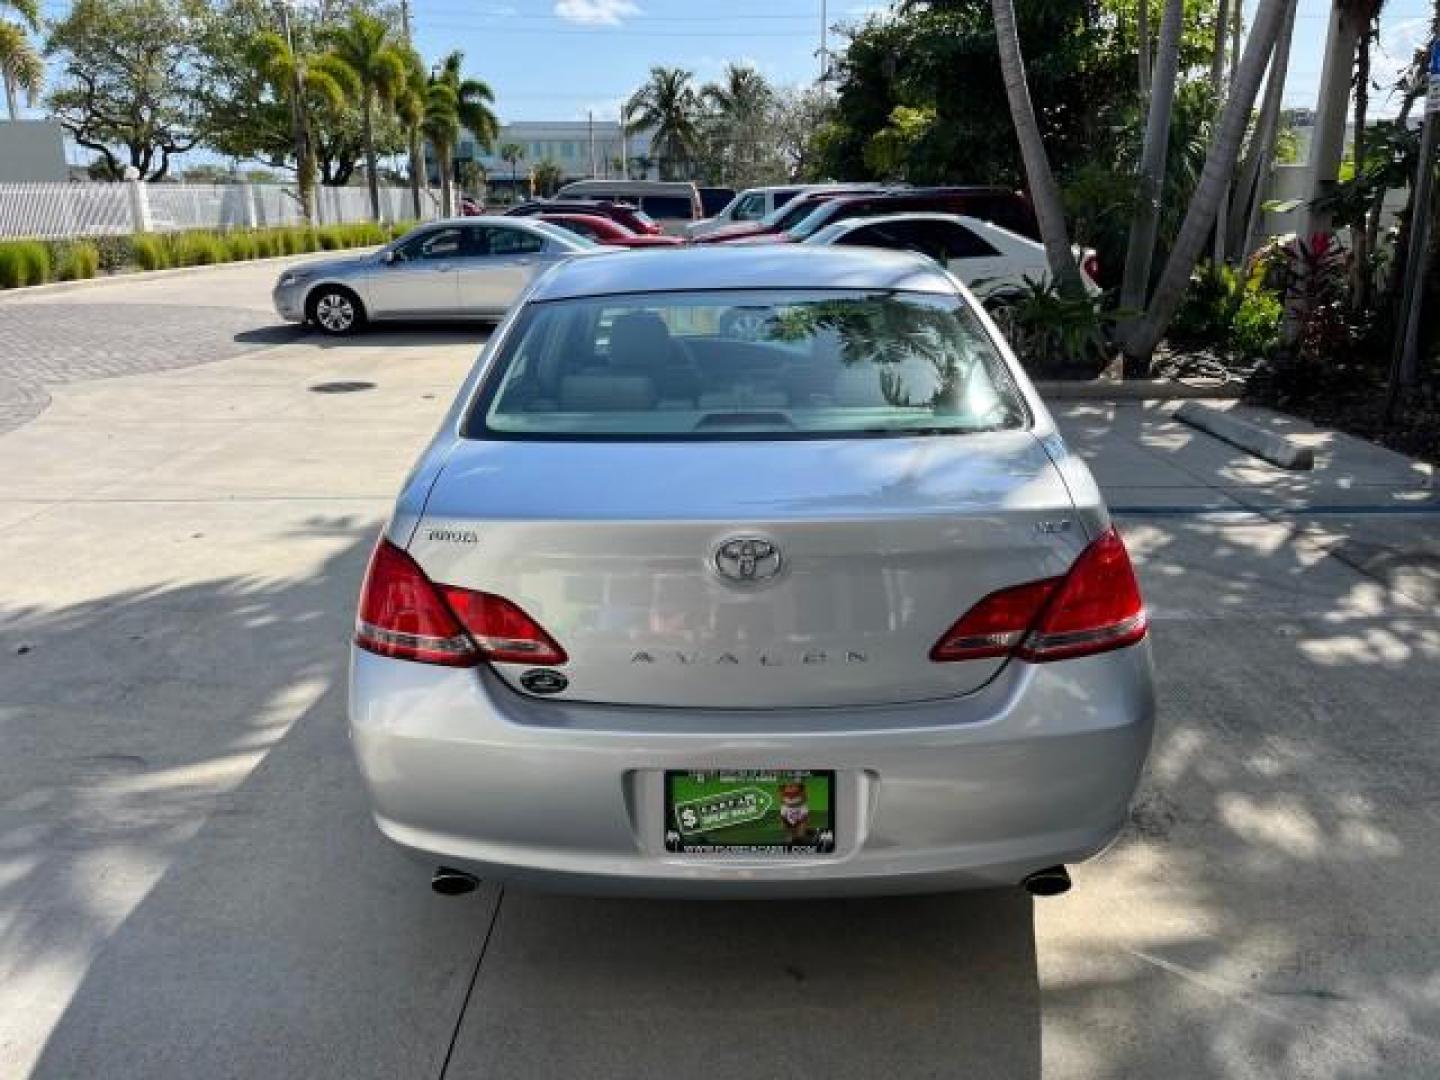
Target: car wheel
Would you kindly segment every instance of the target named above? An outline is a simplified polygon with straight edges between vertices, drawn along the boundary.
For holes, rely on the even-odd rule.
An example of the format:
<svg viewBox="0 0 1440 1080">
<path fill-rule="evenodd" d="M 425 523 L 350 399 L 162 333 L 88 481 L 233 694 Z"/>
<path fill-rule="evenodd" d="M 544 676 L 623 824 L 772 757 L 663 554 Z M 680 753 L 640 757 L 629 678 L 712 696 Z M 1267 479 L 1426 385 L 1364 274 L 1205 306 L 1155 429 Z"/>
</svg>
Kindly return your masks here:
<svg viewBox="0 0 1440 1080">
<path fill-rule="evenodd" d="M 765 329 L 769 321 L 768 310 L 760 310 L 735 308 L 729 310 L 720 318 L 718 326 L 719 332 L 722 337 L 747 341 L 759 341 L 765 336 Z"/>
<path fill-rule="evenodd" d="M 326 286 L 316 291 L 309 301 L 309 319 L 324 334 L 337 336 L 352 333 L 364 325 L 364 313 L 358 298 L 348 289 Z"/>
</svg>

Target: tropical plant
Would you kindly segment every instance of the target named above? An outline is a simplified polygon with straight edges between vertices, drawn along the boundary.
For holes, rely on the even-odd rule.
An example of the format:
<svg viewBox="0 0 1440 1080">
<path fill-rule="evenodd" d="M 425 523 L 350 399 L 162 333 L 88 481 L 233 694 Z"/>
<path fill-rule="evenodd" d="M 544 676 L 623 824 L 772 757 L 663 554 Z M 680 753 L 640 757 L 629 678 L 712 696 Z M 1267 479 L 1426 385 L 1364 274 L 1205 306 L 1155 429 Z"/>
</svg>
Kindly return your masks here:
<svg viewBox="0 0 1440 1080">
<path fill-rule="evenodd" d="M 992 314 L 1005 333 L 1013 349 L 1028 371 L 1037 376 L 1069 376 L 1094 377 L 1109 362 L 1111 333 L 1119 314 L 1105 309 L 1103 298 L 1064 292 L 1053 282 L 1038 282 L 1027 279 L 1021 288 L 1008 292 L 1003 301 L 992 305 Z"/>
<path fill-rule="evenodd" d="M 251 52 L 257 69 L 263 76 L 275 97 L 287 104 L 292 117 L 298 184 L 301 202 L 307 220 L 314 220 L 314 190 L 316 178 L 316 160 L 311 135 L 313 110 L 319 107 L 341 108 L 359 89 L 357 76 L 350 66 L 332 52 L 309 54 L 297 48 L 276 32 L 263 31 L 252 41 Z"/>
<path fill-rule="evenodd" d="M 451 168 L 454 147 L 460 132 L 457 97 L 454 87 L 448 82 L 432 77 L 426 88 L 423 127 L 423 133 L 435 150 L 441 186 L 442 214 L 448 217 L 454 213 Z"/>
<path fill-rule="evenodd" d="M 532 177 L 537 194 L 546 197 L 551 197 L 563 182 L 564 174 L 561 166 L 550 160 L 545 160 L 536 164 L 532 170 Z"/>
<path fill-rule="evenodd" d="M 501 160 L 510 165 L 511 173 L 511 192 L 512 198 L 518 198 L 518 163 L 523 160 L 526 156 L 524 147 L 519 144 L 511 142 L 503 144 L 500 148 L 499 153 Z"/>
<path fill-rule="evenodd" d="M 354 11 L 346 24 L 334 32 L 332 48 L 335 54 L 352 69 L 359 84 L 361 104 L 362 134 L 372 218 L 380 219 L 378 164 L 375 133 L 376 112 L 379 107 L 391 105 L 406 83 L 408 48 L 400 43 L 391 25 L 381 17 L 362 11 Z"/>
<path fill-rule="evenodd" d="M 422 59 L 415 50 L 411 49 L 406 52 L 406 73 L 403 85 L 397 92 L 394 101 L 394 111 L 405 131 L 410 161 L 409 176 L 413 215 L 418 218 L 422 216 L 422 186 L 428 186 L 428 166 L 425 155 L 424 136 L 424 125 L 428 95 L 427 82 Z"/>
<path fill-rule="evenodd" d="M 699 122 L 701 101 L 693 85 L 693 73 L 682 69 L 657 66 L 651 69 L 649 81 L 632 95 L 624 107 L 625 126 L 630 133 L 650 131 L 652 153 L 658 159 L 661 179 L 675 179 L 688 172 L 700 139 Z"/>
<path fill-rule="evenodd" d="M 1124 328 L 1124 349 L 1128 361 L 1134 368 L 1146 365 L 1182 299 L 1192 271 L 1215 224 L 1220 203 L 1232 177 L 1253 104 L 1288 6 L 1296 0 L 1260 0 L 1252 25 L 1250 37 L 1237 68 L 1206 157 L 1205 166 L 1150 303 L 1143 314 L 1130 321 Z"/>
<path fill-rule="evenodd" d="M 3 81 L 9 117 L 13 120 L 18 119 L 20 94 L 23 93 L 27 105 L 33 105 L 44 81 L 44 64 L 40 53 L 30 41 L 27 30 L 38 29 L 39 21 L 37 0 L 7 0 L 19 14 L 24 24 L 0 19 L 0 81 Z M 0 7 L 6 6 L 5 0 L 0 0 Z"/>
<path fill-rule="evenodd" d="M 1013 0 L 991 0 L 1002 74 L 1012 120 L 1020 147 L 1029 189 L 1051 273 L 1062 293 L 1078 296 L 1082 291 L 1079 269 L 1069 240 L 1060 190 L 1052 172 L 1033 106 L 1020 47 Z"/>
<path fill-rule="evenodd" d="M 457 50 L 450 53 L 441 60 L 436 80 L 450 87 L 454 100 L 454 111 L 459 125 L 469 131 L 479 147 L 489 150 L 499 133 L 499 121 L 492 108 L 494 95 L 488 84 L 478 79 L 465 77 L 462 72 L 464 54 Z M 453 149 L 456 141 L 453 137 L 443 150 L 437 143 L 437 154 L 440 158 L 443 198 L 446 215 L 454 213 L 453 183 L 454 179 Z"/>
<path fill-rule="evenodd" d="M 700 92 L 700 100 L 712 110 L 710 123 L 718 150 L 718 178 L 724 182 L 742 186 L 754 183 L 759 177 L 763 138 L 769 116 L 776 101 L 775 91 L 761 73 L 752 66 L 729 63 L 723 73 L 721 80 L 704 86 Z"/>
</svg>

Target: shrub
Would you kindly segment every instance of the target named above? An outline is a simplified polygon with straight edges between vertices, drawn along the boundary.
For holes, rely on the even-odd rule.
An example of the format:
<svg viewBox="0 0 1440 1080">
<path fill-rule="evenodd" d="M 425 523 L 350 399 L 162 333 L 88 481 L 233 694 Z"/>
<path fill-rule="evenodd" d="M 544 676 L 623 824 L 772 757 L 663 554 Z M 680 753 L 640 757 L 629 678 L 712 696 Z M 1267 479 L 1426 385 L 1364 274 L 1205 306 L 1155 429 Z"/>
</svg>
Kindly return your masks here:
<svg viewBox="0 0 1440 1080">
<path fill-rule="evenodd" d="M 1246 293 L 1245 281 L 1231 267 L 1206 262 L 1199 267 L 1192 276 L 1186 294 L 1171 323 L 1167 333 L 1172 340 L 1186 343 L 1220 345 L 1228 338 L 1235 318 Z"/>
<path fill-rule="evenodd" d="M 86 240 L 72 240 L 57 242 L 51 252 L 55 279 L 62 281 L 68 281 L 92 278 L 98 273 L 100 266 L 100 252 L 94 243 Z"/>
<path fill-rule="evenodd" d="M 168 268 L 174 264 L 170 246 L 163 237 L 150 234 L 137 234 L 132 238 L 131 246 L 136 264 L 143 270 L 156 270 Z"/>
<path fill-rule="evenodd" d="M 205 232 L 174 233 L 173 240 L 174 261 L 177 266 L 213 265 L 226 261 L 226 249 L 223 239 L 216 234 Z"/>
<path fill-rule="evenodd" d="M 43 242 L 26 240 L 0 243 L 0 287 L 18 287 L 41 284 L 51 279 L 52 267 L 50 252 Z"/>
<path fill-rule="evenodd" d="M 1247 291 L 1238 307 L 1230 329 L 1229 345 L 1236 354 L 1248 358 L 1263 358 L 1269 355 L 1280 342 L 1283 316 L 1283 307 L 1280 298 L 1255 286 Z"/>
<path fill-rule="evenodd" d="M 227 261 L 239 261 L 257 258 L 259 246 L 257 234 L 243 231 L 237 231 L 225 235 L 222 241 Z"/>
<path fill-rule="evenodd" d="M 1104 310 L 1102 296 L 1065 296 L 1056 286 L 1027 280 L 1025 288 L 987 305 L 1028 372 L 1038 377 L 1093 377 L 1103 370 L 1111 355 L 1110 337 L 1120 313 Z"/>
<path fill-rule="evenodd" d="M 103 235 L 91 239 L 98 252 L 100 270 L 107 273 L 113 273 L 133 264 L 135 260 L 131 235 Z"/>
</svg>

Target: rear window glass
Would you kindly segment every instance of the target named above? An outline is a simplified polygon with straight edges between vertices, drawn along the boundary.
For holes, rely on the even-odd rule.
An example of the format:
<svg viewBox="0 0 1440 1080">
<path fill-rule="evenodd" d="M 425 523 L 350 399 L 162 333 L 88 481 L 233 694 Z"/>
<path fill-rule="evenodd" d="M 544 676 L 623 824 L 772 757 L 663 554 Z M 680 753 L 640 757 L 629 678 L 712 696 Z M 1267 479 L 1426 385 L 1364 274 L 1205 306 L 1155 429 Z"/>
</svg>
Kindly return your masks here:
<svg viewBox="0 0 1440 1080">
<path fill-rule="evenodd" d="M 521 316 L 498 354 L 465 427 L 472 437 L 642 439 L 828 438 L 917 434 L 953 434 L 1024 426 L 1028 416 L 1003 361 L 972 311 L 957 297 L 895 292 L 773 290 L 749 292 L 632 294 L 532 304 Z"/>
<path fill-rule="evenodd" d="M 644 210 L 651 218 L 691 220 L 695 214 L 692 202 L 689 198 L 677 196 L 657 196 L 647 195 L 642 197 L 641 204 Z"/>
</svg>

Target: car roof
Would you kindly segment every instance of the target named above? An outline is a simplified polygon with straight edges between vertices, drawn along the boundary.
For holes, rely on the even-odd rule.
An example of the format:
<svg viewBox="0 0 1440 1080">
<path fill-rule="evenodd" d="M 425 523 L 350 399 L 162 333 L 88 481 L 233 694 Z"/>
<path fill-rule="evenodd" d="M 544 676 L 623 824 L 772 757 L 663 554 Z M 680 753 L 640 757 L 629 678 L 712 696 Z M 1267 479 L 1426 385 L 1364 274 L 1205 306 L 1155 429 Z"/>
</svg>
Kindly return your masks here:
<svg viewBox="0 0 1440 1080">
<path fill-rule="evenodd" d="M 759 289 L 874 289 L 956 294 L 956 286 L 947 273 L 933 261 L 912 253 L 856 248 L 779 244 L 738 248 L 719 245 L 651 251 L 639 250 L 574 260 L 561 264 L 539 282 L 530 299 L 541 301 L 630 293 Z"/>
<path fill-rule="evenodd" d="M 807 239 L 812 241 L 816 236 L 827 235 L 837 235 L 874 225 L 912 221 L 939 221 L 955 223 L 974 228 L 996 228 L 993 223 L 972 216 L 933 211 L 910 211 L 888 214 L 849 218 L 830 223 Z"/>
</svg>

